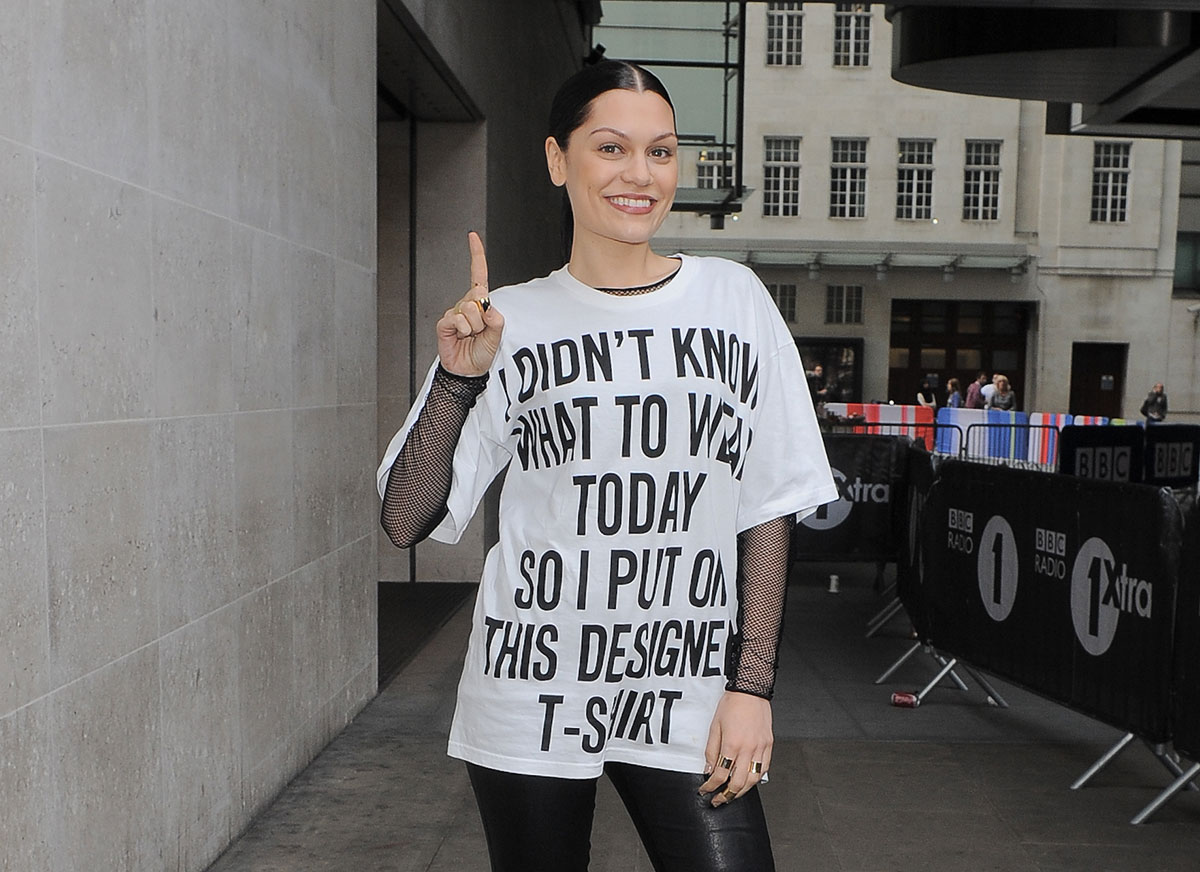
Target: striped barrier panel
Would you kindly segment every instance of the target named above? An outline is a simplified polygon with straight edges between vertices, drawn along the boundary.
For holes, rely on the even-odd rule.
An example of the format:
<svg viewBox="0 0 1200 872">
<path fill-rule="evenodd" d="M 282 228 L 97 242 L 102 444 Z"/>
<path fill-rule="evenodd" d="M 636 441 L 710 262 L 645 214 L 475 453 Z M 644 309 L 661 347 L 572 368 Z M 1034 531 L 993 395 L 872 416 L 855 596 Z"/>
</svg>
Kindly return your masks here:
<svg viewBox="0 0 1200 872">
<path fill-rule="evenodd" d="M 938 411 L 938 423 L 948 428 L 954 427 L 966 434 L 965 449 L 960 455 L 968 458 L 998 460 L 1018 460 L 1025 461 L 1028 448 L 1028 415 L 1022 412 L 955 408 L 943 408 Z M 958 433 L 942 431 L 939 435 L 937 447 L 940 453 L 956 454 L 952 441 L 958 437 Z"/>
<path fill-rule="evenodd" d="M 1024 412 L 987 409 L 984 432 L 986 440 L 986 457 L 993 459 L 1025 461 L 1028 452 L 1029 416 Z M 972 434 L 968 431 L 968 450 L 972 441 Z"/>
<path fill-rule="evenodd" d="M 864 425 L 855 426 L 853 432 L 895 436 L 906 436 L 916 439 L 928 436 L 933 427 L 934 421 L 933 410 L 922 406 L 905 405 L 850 403 L 828 403 L 824 405 L 827 412 L 846 418 L 862 416 L 864 420 Z"/>
<path fill-rule="evenodd" d="M 1057 465 L 1059 431 L 1065 426 L 1072 424 L 1074 418 L 1069 414 L 1033 412 L 1029 416 L 1030 430 L 1028 442 L 1027 460 L 1049 467 Z"/>
<path fill-rule="evenodd" d="M 959 456 L 964 452 L 964 436 L 971 425 L 986 423 L 986 410 L 944 407 L 937 410 L 937 421 L 939 428 L 935 447 L 938 453 Z M 977 440 L 980 435 L 979 431 L 975 431 Z"/>
</svg>

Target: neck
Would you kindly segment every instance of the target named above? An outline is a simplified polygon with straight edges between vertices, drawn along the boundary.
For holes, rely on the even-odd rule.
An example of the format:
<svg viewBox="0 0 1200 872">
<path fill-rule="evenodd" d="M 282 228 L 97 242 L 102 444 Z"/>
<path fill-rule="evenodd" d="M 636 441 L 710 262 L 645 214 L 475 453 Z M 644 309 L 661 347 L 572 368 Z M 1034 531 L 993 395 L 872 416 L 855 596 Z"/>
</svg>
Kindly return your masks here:
<svg viewBox="0 0 1200 872">
<path fill-rule="evenodd" d="M 568 271 L 578 280 L 592 287 L 636 287 L 649 284 L 664 278 L 678 268 L 678 260 L 661 256 L 652 251 L 648 242 L 631 244 L 613 240 L 581 239 L 577 232 L 573 242 L 571 259 L 568 264 Z"/>
</svg>

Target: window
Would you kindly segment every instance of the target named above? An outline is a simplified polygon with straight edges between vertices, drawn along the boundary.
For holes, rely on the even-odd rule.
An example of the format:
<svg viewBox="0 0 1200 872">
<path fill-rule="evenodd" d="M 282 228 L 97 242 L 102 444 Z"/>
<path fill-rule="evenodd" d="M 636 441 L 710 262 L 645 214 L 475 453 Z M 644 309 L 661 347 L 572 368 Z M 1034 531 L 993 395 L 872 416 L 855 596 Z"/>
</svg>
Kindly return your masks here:
<svg viewBox="0 0 1200 872">
<path fill-rule="evenodd" d="M 796 321 L 796 300 L 797 284 L 789 284 L 771 283 L 766 286 L 772 298 L 775 302 L 784 320 L 791 323 Z"/>
<path fill-rule="evenodd" d="M 896 218 L 907 220 L 932 219 L 933 165 L 934 140 L 901 139 L 899 143 L 896 210 Z"/>
<path fill-rule="evenodd" d="M 956 367 L 959 371 L 976 372 L 976 373 L 982 369 L 982 353 L 980 349 L 976 348 L 960 348 L 956 350 L 955 363 Z"/>
<path fill-rule="evenodd" d="M 763 211 L 764 216 L 798 216 L 800 192 L 800 137 L 764 137 L 764 150 Z"/>
<path fill-rule="evenodd" d="M 946 365 L 946 348 L 924 347 L 919 350 L 919 364 L 921 369 L 929 371 L 943 369 Z"/>
<path fill-rule="evenodd" d="M 835 67 L 865 67 L 869 65 L 871 12 L 869 3 L 837 3 L 835 6 L 833 63 Z"/>
<path fill-rule="evenodd" d="M 979 334 L 983 332 L 983 304 L 976 302 L 963 302 L 958 305 L 958 313 L 955 331 L 960 334 Z"/>
<path fill-rule="evenodd" d="M 697 187 L 703 189 L 732 188 L 734 183 L 734 155 L 732 150 L 701 149 L 699 153 L 697 165 Z"/>
<path fill-rule="evenodd" d="M 1126 222 L 1127 210 L 1130 164 L 1131 143 L 1105 142 L 1094 142 L 1094 149 L 1091 212 L 1091 222 Z"/>
<path fill-rule="evenodd" d="M 769 2 L 767 12 L 767 46 L 766 63 L 770 66 L 796 66 L 801 64 L 801 44 L 803 15 L 801 2 Z"/>
<path fill-rule="evenodd" d="M 963 220 L 978 221 L 996 221 L 999 216 L 999 189 L 1001 141 L 989 140 L 966 140 L 966 152 L 964 168 Z"/>
<path fill-rule="evenodd" d="M 827 287 L 826 302 L 826 315 L 825 322 L 831 324 L 861 324 L 863 320 L 863 311 L 862 307 L 863 287 L 856 285 L 831 285 Z"/>
<path fill-rule="evenodd" d="M 1174 279 L 1174 286 L 1175 290 L 1192 291 L 1200 290 L 1200 233 L 1194 232 L 1179 232 L 1177 236 L 1176 259 Z"/>
<path fill-rule="evenodd" d="M 832 152 L 829 217 L 838 218 L 864 218 L 866 213 L 866 161 L 867 139 L 832 138 Z"/>
</svg>

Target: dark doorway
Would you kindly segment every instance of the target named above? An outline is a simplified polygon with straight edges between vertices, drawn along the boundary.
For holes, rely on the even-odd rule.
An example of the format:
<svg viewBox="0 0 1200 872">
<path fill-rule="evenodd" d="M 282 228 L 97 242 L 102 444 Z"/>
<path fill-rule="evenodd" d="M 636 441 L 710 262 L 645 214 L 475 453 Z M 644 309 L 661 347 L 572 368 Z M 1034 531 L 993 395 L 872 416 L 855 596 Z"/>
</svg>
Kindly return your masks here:
<svg viewBox="0 0 1200 872">
<path fill-rule="evenodd" d="M 828 402 L 861 402 L 863 374 L 862 360 L 864 340 L 851 338 L 818 338 L 802 337 L 795 340 L 806 372 L 812 373 L 818 365 L 822 367 L 822 380 L 826 389 L 824 399 Z"/>
<path fill-rule="evenodd" d="M 1017 396 L 1017 409 L 1024 408 L 1026 340 L 1032 310 L 1028 303 L 985 301 L 896 300 L 892 303 L 889 361 L 888 399 L 901 404 L 914 404 L 922 381 L 928 380 L 936 393 L 939 407 L 946 402 L 945 384 L 950 377 L 957 377 L 964 396 L 968 385 L 984 370 L 989 377 L 999 372 L 1005 374 Z"/>
<path fill-rule="evenodd" d="M 1124 397 L 1124 384 L 1128 346 L 1122 343 L 1077 343 L 1072 345 L 1070 383 L 1069 412 L 1073 415 L 1092 415 L 1113 418 L 1121 417 Z"/>
</svg>

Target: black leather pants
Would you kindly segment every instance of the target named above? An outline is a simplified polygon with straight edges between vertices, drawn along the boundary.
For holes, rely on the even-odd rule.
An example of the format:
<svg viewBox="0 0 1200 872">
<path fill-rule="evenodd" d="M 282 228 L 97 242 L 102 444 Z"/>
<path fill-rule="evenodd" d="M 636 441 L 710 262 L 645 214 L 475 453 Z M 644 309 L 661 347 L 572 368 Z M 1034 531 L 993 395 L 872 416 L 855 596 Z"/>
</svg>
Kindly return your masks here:
<svg viewBox="0 0 1200 872">
<path fill-rule="evenodd" d="M 702 797 L 696 792 L 707 777 L 610 762 L 604 769 L 620 795 L 636 827 L 656 872 L 775 872 L 770 843 L 757 788 L 718 809 L 710 805 L 711 796 Z M 512 774 L 466 764 L 484 826 L 493 872 L 585 872 L 588 866 L 597 781 Z"/>
</svg>

